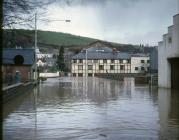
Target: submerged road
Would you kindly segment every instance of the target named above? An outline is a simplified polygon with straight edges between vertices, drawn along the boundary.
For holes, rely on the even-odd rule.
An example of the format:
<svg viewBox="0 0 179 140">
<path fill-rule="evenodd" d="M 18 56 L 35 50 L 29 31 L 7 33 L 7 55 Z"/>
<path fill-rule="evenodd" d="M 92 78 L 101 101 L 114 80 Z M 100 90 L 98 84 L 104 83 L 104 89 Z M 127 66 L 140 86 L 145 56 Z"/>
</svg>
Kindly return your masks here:
<svg viewBox="0 0 179 140">
<path fill-rule="evenodd" d="M 3 138 L 7 140 L 74 140 L 93 139 L 100 140 L 139 140 L 137 139 L 152 140 L 179 140 L 179 91 L 174 91 L 163 89 L 158 89 L 154 88 L 150 90 L 148 86 L 135 85 L 133 79 L 127 79 L 123 82 L 112 80 L 90 77 L 88 79 L 82 78 L 51 78 L 46 81 L 25 94 L 17 97 L 12 101 L 5 104 L 3 108 Z"/>
</svg>

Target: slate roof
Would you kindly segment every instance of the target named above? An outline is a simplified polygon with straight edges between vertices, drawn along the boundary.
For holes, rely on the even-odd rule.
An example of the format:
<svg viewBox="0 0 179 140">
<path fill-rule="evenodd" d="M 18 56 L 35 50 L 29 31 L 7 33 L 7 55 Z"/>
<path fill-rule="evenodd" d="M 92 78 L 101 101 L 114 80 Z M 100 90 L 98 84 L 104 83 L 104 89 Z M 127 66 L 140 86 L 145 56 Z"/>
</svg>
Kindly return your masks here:
<svg viewBox="0 0 179 140">
<path fill-rule="evenodd" d="M 89 52 L 112 52 L 113 50 L 113 49 L 106 47 L 91 47 L 86 50 Z M 84 51 L 85 51 L 85 50 L 84 49 Z"/>
<path fill-rule="evenodd" d="M 24 60 L 23 66 L 24 65 L 33 65 L 35 61 L 35 50 L 33 49 L 21 49 L 7 48 L 3 48 L 3 56 L 2 54 L 3 58 L 3 64 L 13 64 L 11 65 L 15 64 L 14 61 L 15 56 L 19 55 L 23 56 Z"/>
<path fill-rule="evenodd" d="M 130 57 L 130 54 L 126 53 L 116 52 L 117 53 L 105 52 L 88 52 L 87 55 L 87 59 L 130 59 L 131 55 Z M 85 52 L 81 52 L 76 55 L 71 58 L 73 59 L 86 59 L 86 54 Z"/>
</svg>

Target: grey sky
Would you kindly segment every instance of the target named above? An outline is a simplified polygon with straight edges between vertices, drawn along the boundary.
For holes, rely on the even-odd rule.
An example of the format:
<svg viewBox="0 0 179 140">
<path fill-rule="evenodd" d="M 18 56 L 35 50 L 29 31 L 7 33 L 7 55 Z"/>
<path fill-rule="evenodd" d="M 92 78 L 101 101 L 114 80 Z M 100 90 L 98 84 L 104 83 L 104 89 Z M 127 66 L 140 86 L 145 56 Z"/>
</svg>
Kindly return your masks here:
<svg viewBox="0 0 179 140">
<path fill-rule="evenodd" d="M 173 20 L 173 15 L 177 14 L 178 9 L 177 2 L 179 0 L 57 0 L 53 5 L 49 6 L 48 11 L 48 15 L 49 19 L 72 19 L 71 23 L 59 22 L 55 22 L 47 24 L 38 24 L 38 28 L 43 30 L 47 30 L 64 32 L 82 36 L 85 36 L 105 40 L 113 42 L 124 43 L 138 44 L 142 43 L 145 44 L 156 45 L 161 39 L 163 34 L 167 32 L 167 27 L 171 25 Z"/>
</svg>

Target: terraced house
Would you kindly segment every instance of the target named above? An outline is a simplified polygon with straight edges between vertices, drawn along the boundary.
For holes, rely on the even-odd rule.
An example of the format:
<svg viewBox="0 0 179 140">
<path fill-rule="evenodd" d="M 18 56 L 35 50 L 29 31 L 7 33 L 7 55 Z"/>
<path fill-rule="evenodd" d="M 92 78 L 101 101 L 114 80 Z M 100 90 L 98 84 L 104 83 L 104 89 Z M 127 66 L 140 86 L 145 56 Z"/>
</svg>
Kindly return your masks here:
<svg viewBox="0 0 179 140">
<path fill-rule="evenodd" d="M 149 66 L 149 55 L 145 54 L 131 54 L 123 52 L 120 52 L 115 49 L 113 49 L 99 42 L 94 42 L 89 48 L 85 49 L 84 49 L 79 53 L 76 55 L 72 57 L 71 68 L 72 75 L 81 77 L 84 76 L 96 76 L 101 73 L 107 73 L 105 74 L 116 73 L 130 73 L 128 74 L 135 73 L 144 73 L 148 72 Z"/>
</svg>

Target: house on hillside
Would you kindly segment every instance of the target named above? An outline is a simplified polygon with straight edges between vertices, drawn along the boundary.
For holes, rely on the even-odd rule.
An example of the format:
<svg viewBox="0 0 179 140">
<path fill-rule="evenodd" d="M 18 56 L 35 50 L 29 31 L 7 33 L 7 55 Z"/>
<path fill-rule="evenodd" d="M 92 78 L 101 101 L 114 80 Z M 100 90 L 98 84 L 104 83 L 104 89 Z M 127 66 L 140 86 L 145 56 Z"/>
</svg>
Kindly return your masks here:
<svg viewBox="0 0 179 140">
<path fill-rule="evenodd" d="M 146 73 L 148 70 L 150 64 L 149 63 L 149 56 L 146 54 L 138 54 L 132 55 L 128 53 L 120 52 L 115 49 L 108 46 L 108 44 L 98 41 L 95 42 L 90 44 L 88 48 L 87 49 L 83 49 L 81 52 L 76 55 L 72 57 L 71 64 L 71 71 L 73 76 L 95 76 L 101 73 L 107 73 L 105 74 L 114 73 Z"/>
<path fill-rule="evenodd" d="M 17 49 L 7 48 L 3 48 L 2 72 L 3 72 L 3 84 L 7 84 L 9 85 L 15 83 L 22 82 L 26 82 L 31 80 L 34 78 L 34 74 L 33 69 L 35 62 L 35 50 L 33 49 Z"/>
<path fill-rule="evenodd" d="M 36 53 L 37 59 L 51 58 L 53 58 L 53 55 L 55 54 L 49 53 L 41 53 L 39 49 L 36 49 Z"/>
<path fill-rule="evenodd" d="M 159 87 L 178 89 L 179 89 L 178 82 L 179 84 L 179 14 L 178 14 L 173 17 L 173 25 L 169 27 L 168 28 L 168 33 L 163 35 L 163 41 L 159 42 L 158 47 L 158 83 Z"/>
</svg>

